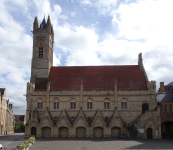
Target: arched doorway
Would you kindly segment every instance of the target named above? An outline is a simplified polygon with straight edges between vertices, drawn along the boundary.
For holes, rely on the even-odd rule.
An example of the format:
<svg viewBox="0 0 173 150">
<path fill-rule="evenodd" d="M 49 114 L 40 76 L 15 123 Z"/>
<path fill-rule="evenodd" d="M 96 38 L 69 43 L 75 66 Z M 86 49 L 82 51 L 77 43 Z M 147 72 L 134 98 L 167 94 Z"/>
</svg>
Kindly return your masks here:
<svg viewBox="0 0 173 150">
<path fill-rule="evenodd" d="M 49 127 L 43 127 L 42 130 L 42 137 L 51 137 L 51 128 Z"/>
<path fill-rule="evenodd" d="M 149 110 L 149 105 L 147 103 L 143 103 L 145 104 L 142 104 L 142 113 L 143 113 L 147 110 Z"/>
<path fill-rule="evenodd" d="M 103 128 L 101 127 L 98 127 L 94 128 L 94 137 L 103 137 Z"/>
<path fill-rule="evenodd" d="M 36 127 L 32 127 L 31 130 L 31 135 L 34 135 L 36 138 Z"/>
<path fill-rule="evenodd" d="M 113 127 L 111 130 L 111 137 L 116 138 L 118 138 L 119 133 L 121 132 L 121 128 L 117 127 Z"/>
<path fill-rule="evenodd" d="M 162 122 L 161 128 L 162 138 L 165 139 L 169 139 L 173 138 L 173 122 L 164 122 L 163 124 Z"/>
<path fill-rule="evenodd" d="M 152 128 L 147 128 L 147 139 L 152 139 Z"/>
<path fill-rule="evenodd" d="M 76 129 L 76 136 L 79 137 L 86 137 L 86 128 L 84 127 L 79 127 L 77 128 Z"/>
<path fill-rule="evenodd" d="M 59 137 L 68 137 L 68 128 L 66 127 L 60 127 L 59 130 Z"/>
</svg>

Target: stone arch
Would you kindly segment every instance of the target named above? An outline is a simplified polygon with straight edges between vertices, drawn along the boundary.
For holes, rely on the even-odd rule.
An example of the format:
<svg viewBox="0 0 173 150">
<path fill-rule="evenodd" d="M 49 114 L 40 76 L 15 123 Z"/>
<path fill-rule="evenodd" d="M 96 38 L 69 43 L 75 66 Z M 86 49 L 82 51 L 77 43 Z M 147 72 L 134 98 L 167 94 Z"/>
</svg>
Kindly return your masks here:
<svg viewBox="0 0 173 150">
<path fill-rule="evenodd" d="M 57 127 L 67 127 L 67 128 L 71 125 L 70 121 L 67 116 L 63 116 L 63 118 L 62 116 L 56 124 Z"/>
<path fill-rule="evenodd" d="M 36 138 L 37 132 L 37 128 L 34 126 L 33 126 L 29 129 L 31 129 L 31 135 L 34 135 Z"/>
<path fill-rule="evenodd" d="M 96 137 L 103 137 L 105 135 L 103 133 L 105 132 L 103 130 L 105 129 L 103 127 L 97 126 L 98 127 L 94 127 L 93 130 L 93 136 Z"/>
<path fill-rule="evenodd" d="M 110 122 L 110 126 L 111 128 L 116 127 L 122 128 L 121 129 L 122 131 L 123 124 L 120 118 L 118 117 L 113 117 Z"/>
<path fill-rule="evenodd" d="M 59 127 L 59 137 L 68 137 L 69 131 L 68 127 L 62 126 L 63 127 Z"/>
<path fill-rule="evenodd" d="M 29 122 L 30 127 L 36 127 L 38 123 L 38 121 L 34 119 L 30 120 L 30 124 Z"/>
<path fill-rule="evenodd" d="M 105 123 L 104 119 L 100 116 L 98 116 L 95 118 L 94 119 L 92 123 L 93 127 L 98 127 L 96 126 L 104 128 L 105 127 Z"/>
<path fill-rule="evenodd" d="M 152 129 L 156 128 L 156 124 L 154 120 L 152 118 L 148 118 L 150 119 L 147 119 L 144 125 L 144 128 L 147 129 L 149 127 L 154 128 Z"/>
<path fill-rule="evenodd" d="M 86 137 L 86 128 L 82 126 L 80 126 L 76 128 L 76 137 Z"/>
<path fill-rule="evenodd" d="M 72 97 L 71 99 L 70 97 L 70 102 L 76 102 L 77 101 L 76 98 Z"/>
<path fill-rule="evenodd" d="M 81 116 L 79 117 L 77 117 L 74 123 L 74 126 L 77 127 L 84 126 L 82 127 L 87 127 L 88 123 L 86 119 L 87 118 L 85 118 Z"/>
<path fill-rule="evenodd" d="M 42 126 L 42 137 L 51 137 L 51 127 L 44 126 L 43 128 Z"/>
<path fill-rule="evenodd" d="M 93 102 L 93 98 L 89 97 L 87 100 L 87 102 Z"/>
<path fill-rule="evenodd" d="M 52 127 L 54 125 L 52 119 L 50 117 L 46 116 L 43 118 L 42 119 L 39 124 L 42 126 L 40 127 Z"/>
<path fill-rule="evenodd" d="M 146 137 L 148 138 L 148 134 L 150 134 L 150 132 L 152 132 L 152 136 L 149 137 L 150 139 L 150 137 L 154 138 L 155 137 L 155 133 L 154 135 L 156 129 L 156 125 L 155 121 L 151 118 L 150 118 L 148 119 L 147 119 L 145 124 L 144 125 L 144 132 Z"/>
<path fill-rule="evenodd" d="M 116 138 L 118 138 L 120 131 L 121 133 L 121 128 L 119 127 L 112 127 L 111 130 L 111 137 Z"/>
</svg>

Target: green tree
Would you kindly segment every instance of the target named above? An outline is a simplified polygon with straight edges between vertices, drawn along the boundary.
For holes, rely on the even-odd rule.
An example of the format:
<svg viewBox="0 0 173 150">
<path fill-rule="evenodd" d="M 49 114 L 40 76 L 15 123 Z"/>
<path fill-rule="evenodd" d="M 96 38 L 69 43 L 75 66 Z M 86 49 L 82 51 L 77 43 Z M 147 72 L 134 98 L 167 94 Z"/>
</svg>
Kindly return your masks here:
<svg viewBox="0 0 173 150">
<path fill-rule="evenodd" d="M 20 127 L 21 131 L 21 132 L 25 132 L 25 125 L 23 124 L 22 123 Z"/>
<path fill-rule="evenodd" d="M 18 131 L 19 127 L 18 128 L 18 123 L 15 122 L 15 131 Z"/>
</svg>

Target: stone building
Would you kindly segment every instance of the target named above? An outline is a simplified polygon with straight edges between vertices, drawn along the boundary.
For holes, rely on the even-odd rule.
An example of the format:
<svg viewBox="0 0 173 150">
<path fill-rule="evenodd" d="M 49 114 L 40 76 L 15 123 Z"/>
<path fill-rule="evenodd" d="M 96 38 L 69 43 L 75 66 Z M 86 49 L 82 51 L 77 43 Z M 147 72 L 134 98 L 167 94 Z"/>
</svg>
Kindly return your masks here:
<svg viewBox="0 0 173 150">
<path fill-rule="evenodd" d="M 138 65 L 106 66 L 66 66 L 56 67 L 52 66 L 53 62 L 53 51 L 54 33 L 53 28 L 51 25 L 50 17 L 48 17 L 47 22 L 43 19 L 42 23 L 38 26 L 37 16 L 33 24 L 33 54 L 32 58 L 30 83 L 27 83 L 27 90 L 26 99 L 27 103 L 25 136 L 36 135 L 36 137 L 118 137 L 119 133 L 125 133 L 132 138 L 152 138 L 157 139 L 161 138 L 160 111 L 156 101 L 156 82 L 148 80 L 142 61 L 142 54 L 140 53 L 138 57 Z"/>
<path fill-rule="evenodd" d="M 173 82 L 169 83 L 168 85 L 164 85 L 164 82 L 160 82 L 160 87 L 157 94 L 157 102 L 161 103 L 160 104 L 160 108 L 161 124 L 161 132 L 162 138 L 173 138 Z"/>
<path fill-rule="evenodd" d="M 6 99 L 6 89 L 4 88 L 0 88 L 0 135 L 5 135 L 14 133 L 14 119 L 13 114 L 12 105 L 13 104 L 9 103 L 9 98 L 7 101 Z"/>
</svg>

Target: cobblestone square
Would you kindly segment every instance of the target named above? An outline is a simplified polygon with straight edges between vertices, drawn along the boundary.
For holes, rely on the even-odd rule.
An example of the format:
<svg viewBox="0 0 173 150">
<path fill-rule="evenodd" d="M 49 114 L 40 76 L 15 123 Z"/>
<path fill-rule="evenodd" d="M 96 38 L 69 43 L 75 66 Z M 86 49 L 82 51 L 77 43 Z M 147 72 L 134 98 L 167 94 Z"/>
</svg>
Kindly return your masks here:
<svg viewBox="0 0 173 150">
<path fill-rule="evenodd" d="M 30 150 L 74 150 L 107 150 L 126 149 L 173 149 L 173 140 L 162 140 L 164 139 L 158 140 L 138 139 L 136 140 L 124 140 L 108 138 L 109 139 L 101 138 L 103 139 L 95 138 L 74 138 L 37 138 L 35 143 L 30 147 Z"/>
</svg>

